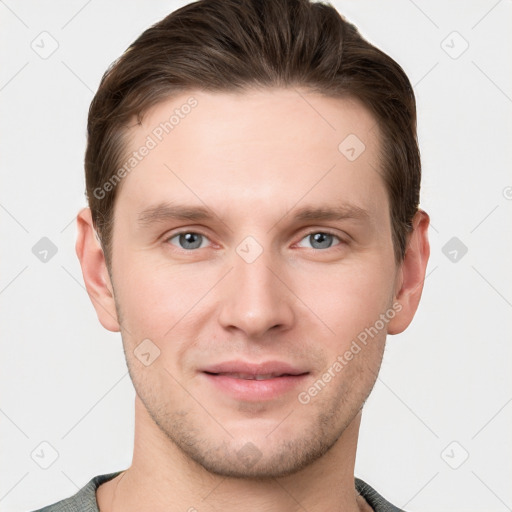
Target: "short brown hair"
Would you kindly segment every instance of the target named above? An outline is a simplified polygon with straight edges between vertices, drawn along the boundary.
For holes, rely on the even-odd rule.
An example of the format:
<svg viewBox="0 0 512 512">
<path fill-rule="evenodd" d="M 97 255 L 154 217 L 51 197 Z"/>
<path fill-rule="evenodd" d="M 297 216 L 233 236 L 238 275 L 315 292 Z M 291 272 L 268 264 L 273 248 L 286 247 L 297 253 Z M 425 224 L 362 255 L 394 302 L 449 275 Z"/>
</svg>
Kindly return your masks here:
<svg viewBox="0 0 512 512">
<path fill-rule="evenodd" d="M 94 224 L 100 238 L 109 269 L 111 264 L 113 212 L 118 187 L 110 187 L 98 197 L 97 191 L 115 175 L 126 151 L 126 135 L 134 116 L 138 123 L 150 107 L 179 93 L 194 89 L 227 92 L 242 91 L 252 87 L 300 87 L 331 97 L 347 97 L 359 99 L 374 115 L 380 128 L 382 174 L 389 198 L 393 242 L 396 262 L 402 262 L 405 253 L 407 240 L 419 202 L 421 167 L 416 131 L 416 107 L 413 89 L 404 71 L 394 60 L 362 38 L 355 26 L 349 23 L 329 4 L 304 0 L 201 0 L 178 9 L 145 31 L 105 73 L 89 110 L 85 166 L 87 195 Z"/>
</svg>

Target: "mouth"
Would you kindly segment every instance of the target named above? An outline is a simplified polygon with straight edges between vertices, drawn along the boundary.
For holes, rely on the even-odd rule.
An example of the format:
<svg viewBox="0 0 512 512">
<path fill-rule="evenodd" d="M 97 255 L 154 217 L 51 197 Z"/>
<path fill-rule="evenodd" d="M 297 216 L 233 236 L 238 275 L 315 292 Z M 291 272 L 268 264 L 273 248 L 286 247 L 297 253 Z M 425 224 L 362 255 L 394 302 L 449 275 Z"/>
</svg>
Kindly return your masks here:
<svg viewBox="0 0 512 512">
<path fill-rule="evenodd" d="M 308 372 L 298 374 L 282 373 L 256 374 L 241 373 L 229 372 L 216 373 L 210 372 L 205 371 L 204 373 L 215 376 L 226 376 L 234 379 L 253 380 L 258 380 L 258 381 L 284 377 L 295 377 L 301 375 L 306 375 Z"/>
<path fill-rule="evenodd" d="M 219 364 L 202 370 L 201 374 L 206 378 L 206 382 L 217 391 L 238 401 L 268 401 L 282 397 L 304 383 L 310 372 L 286 363 L 272 361 L 257 364 L 247 363 L 239 361 L 232 361 Z"/>
</svg>

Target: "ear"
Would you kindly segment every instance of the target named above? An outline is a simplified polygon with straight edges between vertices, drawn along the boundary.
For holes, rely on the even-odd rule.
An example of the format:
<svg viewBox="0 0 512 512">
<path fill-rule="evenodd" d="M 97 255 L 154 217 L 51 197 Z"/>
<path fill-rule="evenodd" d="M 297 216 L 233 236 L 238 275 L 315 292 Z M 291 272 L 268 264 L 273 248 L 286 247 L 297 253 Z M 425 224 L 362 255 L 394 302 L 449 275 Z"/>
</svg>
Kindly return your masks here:
<svg viewBox="0 0 512 512">
<path fill-rule="evenodd" d="M 421 297 L 430 250 L 428 238 L 428 228 L 430 219 L 427 213 L 423 210 L 419 209 L 413 218 L 412 225 L 412 230 L 408 237 L 408 241 L 404 259 L 397 274 L 395 286 L 394 303 L 399 303 L 401 308 L 394 317 L 388 324 L 388 334 L 398 334 L 404 331 L 410 324 L 416 312 Z"/>
<path fill-rule="evenodd" d="M 77 224 L 78 234 L 76 244 L 76 251 L 82 270 L 83 277 L 88 294 L 96 311 L 100 323 L 109 331 L 118 332 L 120 329 L 114 298 L 113 289 L 102 248 L 96 234 L 92 220 L 91 209 L 85 208 L 78 213 L 77 220 Z"/>
</svg>

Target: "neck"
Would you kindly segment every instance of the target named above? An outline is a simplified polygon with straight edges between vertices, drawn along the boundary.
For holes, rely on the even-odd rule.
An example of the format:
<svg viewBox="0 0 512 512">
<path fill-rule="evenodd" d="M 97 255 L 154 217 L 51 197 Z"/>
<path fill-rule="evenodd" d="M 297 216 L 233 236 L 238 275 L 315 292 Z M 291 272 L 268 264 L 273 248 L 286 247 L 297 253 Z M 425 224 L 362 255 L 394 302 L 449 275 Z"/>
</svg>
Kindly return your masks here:
<svg viewBox="0 0 512 512">
<path fill-rule="evenodd" d="M 150 417 L 137 396 L 135 406 L 135 440 L 132 464 L 127 470 L 97 489 L 97 500 L 101 512 L 134 512 L 140 510 L 159 512 L 222 510 L 228 512 L 239 510 L 242 503 L 244 510 L 261 512 L 336 511 L 357 512 L 371 509 L 355 489 L 354 470 L 358 433 L 361 417 L 361 411 L 351 422 L 337 441 L 326 454 L 296 473 L 278 478 L 260 479 L 247 479 L 226 477 L 212 474 L 188 457 L 170 440 L 160 430 Z"/>
</svg>

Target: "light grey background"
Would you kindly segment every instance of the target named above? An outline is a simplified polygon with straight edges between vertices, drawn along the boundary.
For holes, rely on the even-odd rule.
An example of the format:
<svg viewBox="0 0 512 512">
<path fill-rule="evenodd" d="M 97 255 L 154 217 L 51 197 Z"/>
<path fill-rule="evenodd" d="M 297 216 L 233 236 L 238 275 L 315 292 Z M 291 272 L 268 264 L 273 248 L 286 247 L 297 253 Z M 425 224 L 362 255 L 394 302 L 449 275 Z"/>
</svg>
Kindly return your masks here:
<svg viewBox="0 0 512 512">
<path fill-rule="evenodd" d="M 511 307 L 512 117 L 512 1 L 336 1 L 334 5 L 371 41 L 398 61 L 408 74 L 417 95 L 423 174 L 421 207 L 431 215 L 430 239 L 432 252 L 421 305 L 411 327 L 401 335 L 389 337 L 381 373 L 364 411 L 355 472 L 398 506 L 411 511 L 512 511 L 512 388 Z M 0 434 L 1 453 L 0 510 L 20 512 L 47 505 L 74 493 L 95 475 L 128 468 L 132 458 L 134 392 L 126 367 L 119 334 L 108 333 L 101 327 L 86 293 L 74 249 L 76 212 L 85 205 L 83 169 L 87 109 L 104 71 L 144 29 L 186 2 L 161 1 L 26 1 L 0 0 L 0 99 L 1 103 L 0 278 L 1 379 Z M 45 236 L 57 247 L 57 254 L 42 263 L 31 250 Z M 59 457 L 46 469 L 40 467 L 51 463 L 54 449 Z M 58 47 L 51 56 L 44 55 L 57 43 Z M 462 256 L 461 242 L 468 248 Z"/>
</svg>

